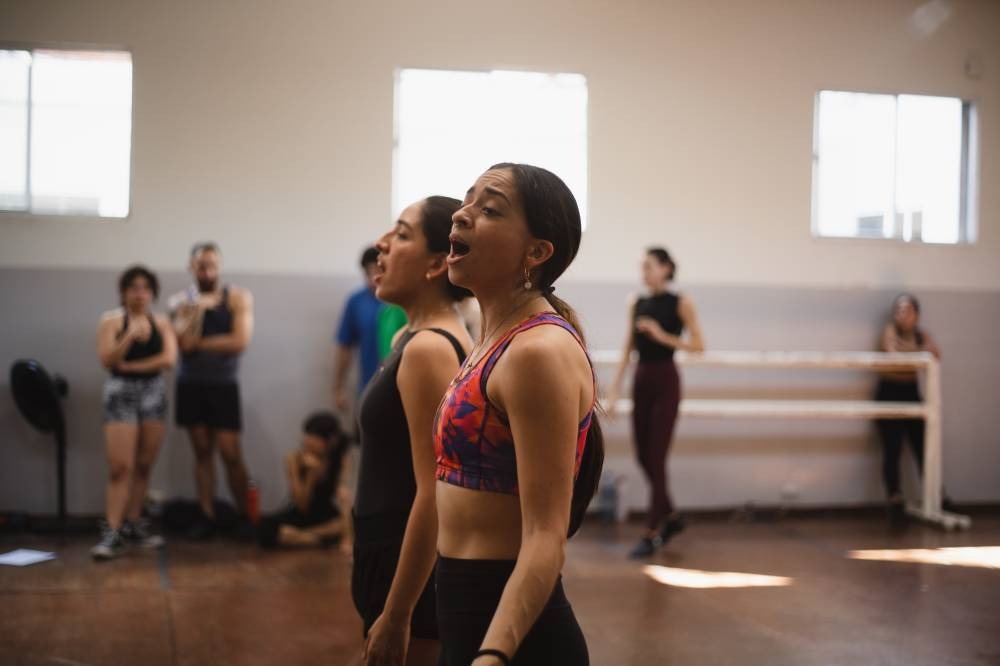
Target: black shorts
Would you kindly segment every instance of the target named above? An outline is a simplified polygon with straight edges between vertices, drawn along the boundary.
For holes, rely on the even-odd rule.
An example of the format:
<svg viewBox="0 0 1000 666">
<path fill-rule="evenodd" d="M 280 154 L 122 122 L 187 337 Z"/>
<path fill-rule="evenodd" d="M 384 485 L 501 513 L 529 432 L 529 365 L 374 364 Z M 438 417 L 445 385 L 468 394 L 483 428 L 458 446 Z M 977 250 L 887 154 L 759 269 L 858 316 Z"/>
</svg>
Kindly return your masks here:
<svg viewBox="0 0 1000 666">
<path fill-rule="evenodd" d="M 464 560 L 439 556 L 436 567 L 437 599 L 441 646 L 440 666 L 464 666 L 470 663 L 479 649 L 494 615 L 507 582 L 516 564 L 515 560 Z M 589 657 L 586 641 L 563 589 L 560 576 L 546 605 L 514 655 L 509 655 L 512 666 L 589 666 Z"/>
<path fill-rule="evenodd" d="M 353 602 L 363 621 L 363 630 L 366 638 L 371 627 L 383 611 L 398 564 L 406 525 L 406 517 L 376 515 L 363 517 L 354 517 L 355 536 L 351 588 Z M 438 640 L 434 574 L 432 573 L 416 604 L 411 621 L 411 638 Z"/>
<path fill-rule="evenodd" d="M 178 381 L 176 385 L 175 416 L 176 424 L 181 427 L 204 426 L 215 429 L 240 431 L 242 427 L 239 386 L 234 383 L 215 384 Z"/>
</svg>

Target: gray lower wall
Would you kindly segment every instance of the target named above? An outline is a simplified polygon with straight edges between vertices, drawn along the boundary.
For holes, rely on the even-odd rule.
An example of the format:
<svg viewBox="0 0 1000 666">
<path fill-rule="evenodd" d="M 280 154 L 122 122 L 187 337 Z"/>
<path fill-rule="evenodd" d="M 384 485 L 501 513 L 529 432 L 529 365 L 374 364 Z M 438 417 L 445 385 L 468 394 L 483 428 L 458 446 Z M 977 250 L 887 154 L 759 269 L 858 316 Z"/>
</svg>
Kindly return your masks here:
<svg viewBox="0 0 1000 666">
<path fill-rule="evenodd" d="M 96 359 L 95 332 L 99 313 L 115 305 L 115 273 L 101 270 L 0 270 L 0 360 L 5 365 L 0 380 L 0 509 L 50 513 L 56 507 L 55 450 L 51 438 L 34 432 L 19 416 L 10 395 L 6 368 L 17 358 L 37 358 L 51 371 L 65 376 L 71 386 L 66 405 L 69 426 L 68 503 L 71 513 L 96 513 L 101 511 L 106 470 L 101 433 L 100 389 L 105 376 Z M 727 507 L 749 502 L 776 504 L 784 494 L 800 505 L 853 505 L 881 499 L 877 446 L 869 423 L 687 420 L 680 423 L 671 461 L 671 479 L 676 499 L 682 507 Z M 300 420 L 309 410 L 331 404 L 332 333 L 347 293 L 357 284 L 352 276 L 232 274 L 226 278 L 253 290 L 256 304 L 256 332 L 242 369 L 246 459 L 260 485 L 264 509 L 275 508 L 287 494 L 279 460 L 286 450 L 296 445 Z M 1000 321 L 1000 292 L 921 292 L 924 326 L 935 334 L 944 351 L 944 479 L 956 501 L 1000 501 L 1000 438 L 991 420 L 1000 412 L 1000 359 L 995 351 Z M 697 304 L 710 348 L 733 350 L 870 350 L 894 291 L 801 289 L 700 285 L 687 290 Z M 874 383 L 871 374 L 845 371 L 744 371 L 694 368 L 683 373 L 688 396 L 865 397 Z M 559 286 L 559 294 L 579 308 L 593 349 L 618 348 L 624 333 L 626 286 L 576 282 Z M 193 495 L 192 457 L 183 432 L 171 428 L 151 484 L 170 495 Z M 641 508 L 646 491 L 631 459 L 627 422 L 608 423 L 608 467 L 622 474 L 626 503 Z M 187 284 L 183 272 L 161 273 L 164 295 Z M 602 367 L 606 382 L 611 369 Z"/>
</svg>

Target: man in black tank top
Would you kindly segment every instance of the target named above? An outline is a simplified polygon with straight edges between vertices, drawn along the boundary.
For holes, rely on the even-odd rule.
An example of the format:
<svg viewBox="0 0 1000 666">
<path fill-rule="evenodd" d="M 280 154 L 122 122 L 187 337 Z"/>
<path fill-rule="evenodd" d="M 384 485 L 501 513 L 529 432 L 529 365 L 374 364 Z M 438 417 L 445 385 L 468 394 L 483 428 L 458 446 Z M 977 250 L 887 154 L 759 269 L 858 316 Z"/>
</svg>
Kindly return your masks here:
<svg viewBox="0 0 1000 666">
<path fill-rule="evenodd" d="M 224 463 L 233 500 L 242 512 L 246 512 L 248 478 L 240 447 L 241 415 L 238 379 L 239 358 L 251 340 L 253 328 L 253 301 L 249 290 L 233 286 L 220 286 L 219 273 L 221 253 L 215 243 L 201 243 L 191 249 L 190 268 L 196 284 L 172 297 L 169 302 L 173 326 L 177 335 L 181 358 L 176 387 L 176 423 L 188 431 L 196 458 L 196 485 L 203 518 L 195 523 L 190 536 L 197 539 L 209 538 L 214 530 L 214 500 L 215 489 L 213 453 L 217 448 Z"/>
</svg>

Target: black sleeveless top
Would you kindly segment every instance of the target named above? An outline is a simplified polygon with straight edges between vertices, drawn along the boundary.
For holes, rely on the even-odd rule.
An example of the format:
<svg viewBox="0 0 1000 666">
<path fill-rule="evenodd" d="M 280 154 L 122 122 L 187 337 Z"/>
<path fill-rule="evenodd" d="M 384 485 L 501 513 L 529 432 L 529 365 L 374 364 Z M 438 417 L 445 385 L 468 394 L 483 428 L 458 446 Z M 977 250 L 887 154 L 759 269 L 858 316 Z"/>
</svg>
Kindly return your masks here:
<svg viewBox="0 0 1000 666">
<path fill-rule="evenodd" d="M 240 355 L 198 351 L 182 353 L 178 376 L 178 380 L 203 383 L 220 384 L 236 383 Z M 201 335 L 205 338 L 216 335 L 224 335 L 233 332 L 233 313 L 229 306 L 229 286 L 223 288 L 222 295 L 218 307 L 204 311 Z"/>
<path fill-rule="evenodd" d="M 398 373 L 403 351 L 410 340 L 421 330 L 428 330 L 444 336 L 454 348 L 460 365 L 465 361 L 465 352 L 456 338 L 444 329 L 431 328 L 405 332 L 368 384 L 361 396 L 357 415 L 361 451 L 354 512 L 360 517 L 382 514 L 408 515 L 415 497 L 416 489 L 409 430 L 397 382 Z"/>
<path fill-rule="evenodd" d="M 656 320 L 665 331 L 676 336 L 680 336 L 683 330 L 683 323 L 678 313 L 678 307 L 680 296 L 669 292 L 639 298 L 635 304 L 634 315 L 636 319 L 642 316 L 647 316 Z M 633 331 L 633 337 L 634 345 L 638 352 L 640 363 L 660 361 L 673 359 L 674 349 L 660 344 L 652 340 L 645 335 Z"/>
<path fill-rule="evenodd" d="M 135 361 L 153 357 L 161 353 L 163 348 L 163 340 L 152 316 L 147 314 L 147 318 L 151 328 L 150 337 L 145 341 L 133 340 L 123 360 L 128 361 Z M 111 375 L 119 377 L 149 379 L 160 375 L 159 371 L 139 373 L 121 372 L 112 368 Z M 128 313 L 125 312 L 121 329 L 116 335 L 116 339 L 120 340 L 127 330 L 129 321 Z"/>
</svg>

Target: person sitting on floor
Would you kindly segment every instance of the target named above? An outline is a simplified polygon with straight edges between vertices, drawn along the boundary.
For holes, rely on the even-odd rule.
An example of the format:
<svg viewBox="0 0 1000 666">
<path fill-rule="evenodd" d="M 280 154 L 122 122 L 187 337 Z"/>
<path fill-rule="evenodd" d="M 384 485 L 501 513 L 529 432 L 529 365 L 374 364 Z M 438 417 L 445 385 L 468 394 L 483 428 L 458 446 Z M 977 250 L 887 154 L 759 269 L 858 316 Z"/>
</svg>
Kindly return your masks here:
<svg viewBox="0 0 1000 666">
<path fill-rule="evenodd" d="M 285 469 L 291 495 L 291 505 L 277 514 L 262 517 L 258 532 L 260 545 L 264 547 L 287 546 L 313 546 L 326 545 L 340 541 L 342 548 L 351 548 L 350 517 L 346 509 L 352 501 L 349 490 L 342 484 L 350 441 L 342 431 L 335 415 L 327 410 L 310 414 L 304 422 L 301 447 L 288 453 L 285 459 Z"/>
</svg>

